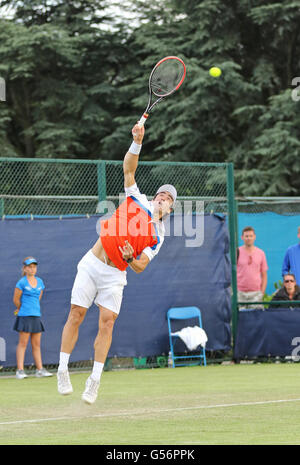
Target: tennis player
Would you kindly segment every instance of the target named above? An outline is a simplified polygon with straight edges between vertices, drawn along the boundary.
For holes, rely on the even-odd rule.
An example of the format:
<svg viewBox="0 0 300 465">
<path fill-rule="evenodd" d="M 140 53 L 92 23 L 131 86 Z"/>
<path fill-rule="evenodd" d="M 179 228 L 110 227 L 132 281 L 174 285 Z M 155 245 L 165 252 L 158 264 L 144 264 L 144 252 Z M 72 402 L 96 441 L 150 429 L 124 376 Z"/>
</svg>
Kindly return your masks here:
<svg viewBox="0 0 300 465">
<path fill-rule="evenodd" d="M 102 372 L 111 343 L 114 324 L 120 311 L 124 286 L 127 284 L 126 275 L 126 270 L 128 266 L 137 273 L 142 273 L 160 249 L 164 240 L 165 228 L 162 220 L 165 216 L 169 215 L 176 200 L 177 193 L 175 187 L 171 185 L 164 185 L 159 188 L 152 201 L 148 201 L 147 197 L 139 192 L 135 179 L 135 174 L 144 136 L 144 128 L 136 125 L 132 129 L 133 141 L 124 158 L 123 164 L 124 182 L 126 198 L 110 218 L 101 222 L 100 237 L 94 245 L 79 262 L 71 296 L 71 309 L 66 323 L 63 330 L 60 357 L 57 375 L 59 393 L 65 395 L 73 392 L 68 371 L 69 359 L 78 338 L 79 328 L 85 317 L 87 310 L 94 303 L 100 308 L 99 329 L 94 344 L 94 361 L 92 373 L 87 379 L 85 389 L 81 399 L 92 405 L 96 400 Z"/>
</svg>

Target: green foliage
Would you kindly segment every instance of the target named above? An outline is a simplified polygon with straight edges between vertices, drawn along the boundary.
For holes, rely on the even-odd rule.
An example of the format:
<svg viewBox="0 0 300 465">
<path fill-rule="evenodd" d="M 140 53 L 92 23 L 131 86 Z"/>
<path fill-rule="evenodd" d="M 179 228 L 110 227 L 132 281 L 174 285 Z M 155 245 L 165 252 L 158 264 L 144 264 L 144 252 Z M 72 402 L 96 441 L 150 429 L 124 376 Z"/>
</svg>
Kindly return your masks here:
<svg viewBox="0 0 300 465">
<path fill-rule="evenodd" d="M 275 291 L 271 294 L 267 294 L 265 293 L 263 297 L 263 302 L 270 302 L 272 299 L 276 291 L 277 291 L 282 288 L 283 284 L 281 280 L 278 280 L 278 282 L 275 282 L 274 285 Z M 269 308 L 269 305 L 265 305 L 264 308 Z"/>
<path fill-rule="evenodd" d="M 262 300 L 264 302 L 270 302 L 272 300 L 273 294 L 271 295 L 265 293 Z M 266 304 L 263 306 L 264 308 L 265 311 L 268 307 L 269 309 L 269 305 Z"/>
<path fill-rule="evenodd" d="M 0 19 L 0 75 L 7 81 L 7 103 L 0 103 L 0 140 L 3 156 L 121 159 L 129 142 L 131 127 L 146 107 L 148 77 L 153 65 L 164 55 L 179 55 L 187 64 L 187 77 L 179 92 L 155 108 L 148 121 L 143 153 L 143 160 L 173 160 L 177 161 L 234 162 L 237 195 L 294 195 L 299 191 L 300 119 L 300 103 L 292 99 L 292 80 L 300 70 L 299 5 L 297 1 L 245 0 L 226 2 L 219 0 L 154 0 L 150 3 L 141 0 L 120 2 L 113 10 L 108 0 L 24 0 L 20 1 L 0 0 L 0 5 L 14 12 L 12 19 Z M 222 69 L 221 78 L 210 77 L 208 71 L 214 64 Z M 129 19 L 129 12 L 134 12 L 135 20 Z"/>
<path fill-rule="evenodd" d="M 282 288 L 283 287 L 283 283 L 282 280 L 278 280 L 280 281 L 274 283 L 274 286 L 276 290 L 278 290 Z"/>
<path fill-rule="evenodd" d="M 17 3 L 14 21 L 0 19 L 0 47 L 1 75 L 7 82 L 7 103 L 1 106 L 0 121 L 0 141 L 3 148 L 2 155 L 6 153 L 13 156 L 67 158 L 96 158 L 101 152 L 101 138 L 112 130 L 112 114 L 117 102 L 118 91 L 113 97 L 114 81 L 118 75 L 118 69 L 126 58 L 126 47 L 123 34 L 119 33 L 112 34 L 95 27 L 99 22 L 98 13 L 100 7 L 99 2 L 86 1 L 66 2 L 59 1 L 51 2 L 24 1 Z"/>
</svg>

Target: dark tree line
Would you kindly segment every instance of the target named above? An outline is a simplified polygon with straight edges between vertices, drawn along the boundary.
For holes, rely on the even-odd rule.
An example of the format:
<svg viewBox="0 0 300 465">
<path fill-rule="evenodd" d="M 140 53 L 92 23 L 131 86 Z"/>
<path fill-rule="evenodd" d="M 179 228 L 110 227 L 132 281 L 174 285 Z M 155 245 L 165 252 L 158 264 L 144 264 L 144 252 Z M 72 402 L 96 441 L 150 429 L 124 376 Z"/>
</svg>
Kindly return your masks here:
<svg viewBox="0 0 300 465">
<path fill-rule="evenodd" d="M 118 10 L 108 8 L 112 3 L 106 0 L 28 0 L 18 1 L 0 0 L 2 15 L 0 22 L 0 76 L 6 80 L 6 102 L 0 102 L 0 156 L 103 159 L 121 159 L 128 144 L 131 126 L 141 115 L 147 102 L 147 82 L 150 69 L 164 55 L 179 55 L 187 64 L 187 78 L 179 92 L 157 107 L 149 118 L 142 159 L 154 160 L 221 162 L 234 161 L 237 192 L 242 195 L 299 195 L 300 145 L 300 100 L 291 97 L 298 95 L 292 80 L 300 74 L 300 11 L 298 1 L 244 0 L 154 0 L 150 3 L 141 0 L 121 2 Z M 207 71 L 215 65 L 222 69 L 221 78 L 212 78 Z M 134 18 L 130 18 L 127 11 L 132 11 Z"/>
</svg>

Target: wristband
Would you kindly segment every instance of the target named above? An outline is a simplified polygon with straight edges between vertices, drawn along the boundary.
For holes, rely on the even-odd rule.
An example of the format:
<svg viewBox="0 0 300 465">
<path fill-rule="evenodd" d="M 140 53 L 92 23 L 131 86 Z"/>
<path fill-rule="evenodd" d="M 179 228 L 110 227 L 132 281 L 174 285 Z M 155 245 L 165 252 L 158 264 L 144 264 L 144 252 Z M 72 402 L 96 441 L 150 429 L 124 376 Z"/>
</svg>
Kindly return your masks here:
<svg viewBox="0 0 300 465">
<path fill-rule="evenodd" d="M 133 141 L 128 151 L 133 154 L 135 155 L 139 155 L 142 147 L 142 144 L 138 144 Z"/>
<path fill-rule="evenodd" d="M 125 260 L 128 264 L 132 262 L 133 261 L 133 257 L 132 257 L 128 259 L 125 259 Z"/>
</svg>

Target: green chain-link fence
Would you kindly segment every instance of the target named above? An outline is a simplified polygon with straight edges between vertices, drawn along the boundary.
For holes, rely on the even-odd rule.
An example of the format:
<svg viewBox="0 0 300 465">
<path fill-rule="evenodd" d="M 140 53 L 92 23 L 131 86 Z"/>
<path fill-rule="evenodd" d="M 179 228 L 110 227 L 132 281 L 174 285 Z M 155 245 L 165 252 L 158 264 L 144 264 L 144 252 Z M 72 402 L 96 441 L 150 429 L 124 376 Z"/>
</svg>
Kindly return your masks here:
<svg viewBox="0 0 300 465">
<path fill-rule="evenodd" d="M 242 213 L 257 214 L 267 212 L 271 212 L 287 216 L 300 214 L 300 197 L 237 197 L 238 212 Z"/>
<path fill-rule="evenodd" d="M 119 195 L 124 192 L 122 161 L 61 160 L 49 159 L 0 158 L 0 217 L 4 218 L 29 217 L 45 217 L 73 215 L 92 215 L 103 213 L 103 201 L 113 201 L 115 205 L 119 202 Z M 233 178 L 233 165 L 224 163 L 192 163 L 146 162 L 140 161 L 136 174 L 136 180 L 141 192 L 151 198 L 162 184 L 172 184 L 176 187 L 178 194 L 178 205 L 182 206 L 183 201 L 190 200 L 190 208 L 195 211 L 199 208 L 201 212 L 224 214 L 228 220 L 230 236 L 230 252 L 232 264 L 233 314 L 232 324 L 234 338 L 236 329 L 236 253 L 236 219 Z M 155 359 L 152 364 L 148 359 L 145 363 L 151 366 L 161 366 L 162 360 Z M 136 360 L 132 365 L 142 367 L 141 360 Z"/>
<path fill-rule="evenodd" d="M 0 158 L 0 216 L 31 215 L 35 216 L 72 215 L 82 215 L 98 213 L 98 201 L 109 200 L 118 201 L 120 193 L 124 192 L 123 183 L 122 161 L 104 161 L 36 159 L 24 159 Z M 228 164 L 146 162 L 140 161 L 136 176 L 137 183 L 141 191 L 151 198 L 159 186 L 167 183 L 174 184 L 177 189 L 179 200 L 203 200 L 206 212 L 216 211 L 223 213 L 228 213 L 228 193 L 227 188 Z"/>
</svg>

